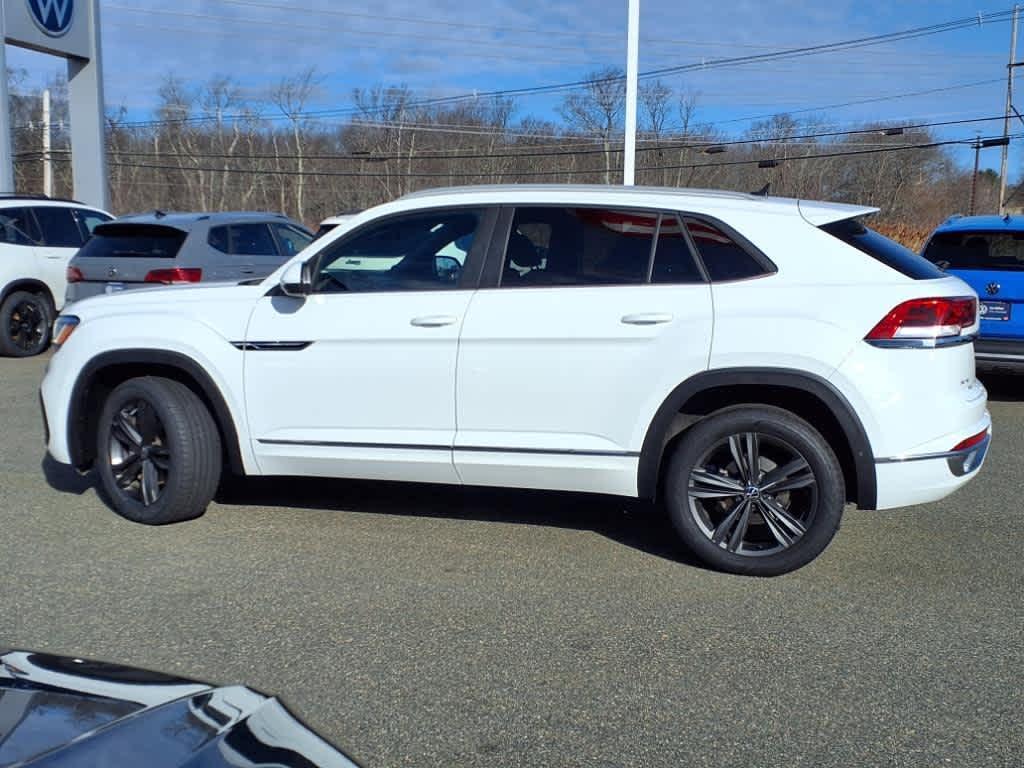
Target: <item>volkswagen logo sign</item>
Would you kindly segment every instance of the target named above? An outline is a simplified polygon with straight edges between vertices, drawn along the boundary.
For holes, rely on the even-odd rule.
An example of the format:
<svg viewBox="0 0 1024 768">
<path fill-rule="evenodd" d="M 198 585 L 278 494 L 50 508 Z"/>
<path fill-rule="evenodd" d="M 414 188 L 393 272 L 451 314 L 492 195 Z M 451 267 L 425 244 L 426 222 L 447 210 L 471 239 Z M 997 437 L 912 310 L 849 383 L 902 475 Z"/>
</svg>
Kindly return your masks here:
<svg viewBox="0 0 1024 768">
<path fill-rule="evenodd" d="M 35 23 L 43 33 L 51 37 L 60 37 L 65 35 L 71 27 L 74 15 L 74 0 L 26 0 L 30 14 Z"/>
<path fill-rule="evenodd" d="M 1001 287 L 999 283 L 995 282 L 987 283 L 986 290 L 987 295 L 994 295 L 998 293 Z"/>
</svg>

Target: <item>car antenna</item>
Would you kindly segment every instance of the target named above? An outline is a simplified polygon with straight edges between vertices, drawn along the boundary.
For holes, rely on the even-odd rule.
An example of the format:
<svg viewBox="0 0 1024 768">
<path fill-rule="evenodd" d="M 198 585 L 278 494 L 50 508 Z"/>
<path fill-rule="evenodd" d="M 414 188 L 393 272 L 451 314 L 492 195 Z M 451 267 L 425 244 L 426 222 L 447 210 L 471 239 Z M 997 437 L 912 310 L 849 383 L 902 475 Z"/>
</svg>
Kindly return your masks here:
<svg viewBox="0 0 1024 768">
<path fill-rule="evenodd" d="M 761 196 L 768 197 L 771 185 L 770 182 L 764 185 L 763 187 L 758 190 L 751 193 L 752 195 L 757 196 Z"/>
<path fill-rule="evenodd" d="M 166 213 L 161 210 L 155 208 L 154 212 L 154 216 L 157 218 L 162 218 L 166 216 Z"/>
</svg>

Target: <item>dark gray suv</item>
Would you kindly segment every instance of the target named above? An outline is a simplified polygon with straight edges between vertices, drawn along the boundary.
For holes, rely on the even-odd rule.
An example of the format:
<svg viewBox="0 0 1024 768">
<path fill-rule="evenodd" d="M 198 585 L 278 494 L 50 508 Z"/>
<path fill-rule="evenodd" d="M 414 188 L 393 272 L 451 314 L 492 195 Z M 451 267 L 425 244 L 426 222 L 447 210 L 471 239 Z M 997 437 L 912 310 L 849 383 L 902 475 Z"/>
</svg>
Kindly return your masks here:
<svg viewBox="0 0 1024 768">
<path fill-rule="evenodd" d="M 67 269 L 67 303 L 96 295 L 158 284 L 191 283 L 202 281 L 238 281 L 265 277 L 311 242 L 312 234 L 300 224 L 282 215 L 247 212 L 212 213 L 154 213 L 126 216 L 94 228 L 92 236 L 72 259 Z"/>
</svg>

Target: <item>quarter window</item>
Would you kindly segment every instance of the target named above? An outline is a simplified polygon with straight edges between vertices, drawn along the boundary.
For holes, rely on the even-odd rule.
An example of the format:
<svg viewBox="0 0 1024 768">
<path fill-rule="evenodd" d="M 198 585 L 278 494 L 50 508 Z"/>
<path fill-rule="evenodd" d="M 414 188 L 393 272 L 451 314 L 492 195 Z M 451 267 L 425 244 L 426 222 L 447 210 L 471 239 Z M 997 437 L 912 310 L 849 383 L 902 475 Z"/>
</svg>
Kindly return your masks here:
<svg viewBox="0 0 1024 768">
<path fill-rule="evenodd" d="M 317 292 L 327 293 L 348 291 L 353 292 L 441 290 L 458 288 L 466 259 L 472 248 L 482 215 L 480 210 L 461 209 L 432 211 L 394 218 L 366 227 L 330 245 L 319 257 L 314 287 Z"/>
<path fill-rule="evenodd" d="M 764 267 L 741 246 L 736 243 L 730 236 L 709 222 L 685 216 L 684 222 L 712 281 L 727 281 L 754 277 L 766 273 Z"/>
<path fill-rule="evenodd" d="M 658 219 L 658 213 L 589 208 L 526 207 L 516 209 L 507 246 L 501 280 L 502 287 L 531 287 L 535 286 L 639 284 L 646 282 L 654 234 Z"/>
</svg>

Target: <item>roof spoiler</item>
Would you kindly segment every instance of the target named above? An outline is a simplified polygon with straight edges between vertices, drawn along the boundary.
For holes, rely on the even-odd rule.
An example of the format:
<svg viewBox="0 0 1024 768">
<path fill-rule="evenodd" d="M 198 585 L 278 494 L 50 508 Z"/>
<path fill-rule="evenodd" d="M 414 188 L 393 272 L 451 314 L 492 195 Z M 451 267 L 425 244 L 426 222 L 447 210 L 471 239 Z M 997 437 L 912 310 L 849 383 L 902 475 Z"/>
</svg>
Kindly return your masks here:
<svg viewBox="0 0 1024 768">
<path fill-rule="evenodd" d="M 820 227 L 834 222 L 877 213 L 880 209 L 876 207 L 837 203 L 803 200 L 798 200 L 798 206 L 801 216 L 810 224 Z"/>
</svg>

